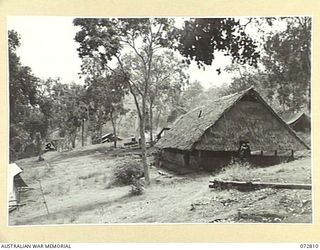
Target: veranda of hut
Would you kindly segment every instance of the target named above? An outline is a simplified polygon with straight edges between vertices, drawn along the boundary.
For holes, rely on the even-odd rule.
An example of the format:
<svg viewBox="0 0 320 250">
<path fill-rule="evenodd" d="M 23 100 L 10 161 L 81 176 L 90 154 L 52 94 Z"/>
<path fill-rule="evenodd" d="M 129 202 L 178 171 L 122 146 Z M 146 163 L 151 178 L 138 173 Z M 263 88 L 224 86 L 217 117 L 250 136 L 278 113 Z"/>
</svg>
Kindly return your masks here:
<svg viewBox="0 0 320 250">
<path fill-rule="evenodd" d="M 308 149 L 308 147 L 296 134 L 272 109 L 252 87 L 248 90 L 224 97 L 211 103 L 212 104 L 202 107 L 196 108 L 180 118 L 168 132 L 165 137 L 161 138 L 156 145 L 160 150 L 159 159 L 160 164 L 170 168 L 175 167 L 200 168 L 210 169 L 227 164 L 238 158 L 238 152 L 241 142 L 248 142 L 251 150 L 251 155 L 246 160 L 257 165 L 272 165 L 293 157 L 293 151 Z"/>
</svg>

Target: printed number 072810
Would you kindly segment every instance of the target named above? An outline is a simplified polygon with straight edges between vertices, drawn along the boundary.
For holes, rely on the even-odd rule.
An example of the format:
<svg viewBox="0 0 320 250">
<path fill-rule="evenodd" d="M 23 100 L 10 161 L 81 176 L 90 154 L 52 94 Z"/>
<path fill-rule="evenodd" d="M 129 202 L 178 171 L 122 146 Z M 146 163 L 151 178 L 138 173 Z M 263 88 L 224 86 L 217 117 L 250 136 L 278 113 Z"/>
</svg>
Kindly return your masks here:
<svg viewBox="0 0 320 250">
<path fill-rule="evenodd" d="M 300 248 L 307 249 L 309 249 L 318 248 L 318 244 L 300 244 Z"/>
</svg>

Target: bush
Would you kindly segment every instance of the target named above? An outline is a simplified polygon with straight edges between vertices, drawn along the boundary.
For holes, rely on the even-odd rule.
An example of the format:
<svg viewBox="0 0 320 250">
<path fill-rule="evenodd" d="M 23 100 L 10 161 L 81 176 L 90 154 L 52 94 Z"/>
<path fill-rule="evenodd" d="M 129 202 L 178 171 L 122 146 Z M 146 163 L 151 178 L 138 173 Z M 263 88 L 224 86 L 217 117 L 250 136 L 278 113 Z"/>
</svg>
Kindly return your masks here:
<svg viewBox="0 0 320 250">
<path fill-rule="evenodd" d="M 137 179 L 131 184 L 131 188 L 130 193 L 133 195 L 141 195 L 143 193 L 144 189 L 144 185 L 141 180 Z"/>
<path fill-rule="evenodd" d="M 118 163 L 114 172 L 114 183 L 120 185 L 134 185 L 139 178 L 143 177 L 144 174 L 142 166 L 138 162 L 132 161 L 130 162 L 121 162 L 119 165 Z"/>
<path fill-rule="evenodd" d="M 133 195 L 140 195 L 144 192 L 144 187 L 143 182 L 139 179 L 144 176 L 143 168 L 142 167 L 140 163 L 133 161 L 129 162 L 122 162 L 116 166 L 116 170 L 114 172 L 114 184 L 121 185 L 131 185 L 131 188 L 130 193 Z"/>
</svg>

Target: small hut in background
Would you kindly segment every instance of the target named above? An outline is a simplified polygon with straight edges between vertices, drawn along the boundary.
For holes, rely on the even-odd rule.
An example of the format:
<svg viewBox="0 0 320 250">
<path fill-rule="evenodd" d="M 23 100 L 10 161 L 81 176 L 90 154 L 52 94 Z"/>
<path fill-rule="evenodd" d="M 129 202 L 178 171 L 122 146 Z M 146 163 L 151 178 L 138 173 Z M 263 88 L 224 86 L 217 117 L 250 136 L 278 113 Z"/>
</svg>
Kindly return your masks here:
<svg viewBox="0 0 320 250">
<path fill-rule="evenodd" d="M 20 174 L 23 170 L 15 163 L 11 163 L 13 164 L 9 164 L 9 173 L 8 184 L 9 210 L 10 211 L 12 210 L 20 204 L 20 193 L 23 189 L 28 187 L 27 185 L 21 177 Z"/>
<path fill-rule="evenodd" d="M 297 113 L 286 113 L 281 115 L 284 120 L 291 128 L 297 132 L 310 133 L 311 129 L 311 120 L 309 115 L 308 115 L 304 112 L 301 112 Z"/>
<path fill-rule="evenodd" d="M 278 163 L 281 159 L 281 153 L 285 157 L 293 157 L 293 152 L 297 150 L 310 149 L 297 135 L 274 111 L 252 87 L 244 91 L 220 98 L 209 105 L 197 108 L 180 117 L 166 134 L 165 136 L 161 138 L 155 146 L 159 149 L 159 163 L 168 167 L 212 168 L 223 165 L 230 162 L 234 157 L 241 157 L 239 153 L 244 147 L 245 151 L 244 156 L 251 162 L 262 165 L 270 165 Z"/>
<path fill-rule="evenodd" d="M 281 114 L 281 116 L 286 123 L 309 145 L 311 144 L 311 121 L 310 117 L 307 113 L 303 112 L 298 112 L 300 113 L 285 113 Z"/>
<path fill-rule="evenodd" d="M 61 133 L 60 129 L 54 129 L 56 130 L 52 131 L 48 137 L 48 143 L 50 143 L 56 151 L 61 152 L 63 151 L 65 146 L 63 145 L 67 142 L 65 142 L 65 139 L 62 135 L 61 137 Z"/>
</svg>

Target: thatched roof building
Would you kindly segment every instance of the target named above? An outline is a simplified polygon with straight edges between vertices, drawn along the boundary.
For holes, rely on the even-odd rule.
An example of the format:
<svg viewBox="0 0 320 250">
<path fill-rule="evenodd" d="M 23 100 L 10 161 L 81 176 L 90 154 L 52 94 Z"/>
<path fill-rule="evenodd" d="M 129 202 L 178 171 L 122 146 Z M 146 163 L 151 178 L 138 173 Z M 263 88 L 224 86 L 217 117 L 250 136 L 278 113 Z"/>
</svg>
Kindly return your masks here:
<svg viewBox="0 0 320 250">
<path fill-rule="evenodd" d="M 298 132 L 310 132 L 311 128 L 311 120 L 309 115 L 308 115 L 304 112 L 300 112 L 298 113 L 285 113 L 281 115 L 282 117 L 290 127 L 294 130 Z"/>
<path fill-rule="evenodd" d="M 219 157 L 226 155 L 231 155 L 236 153 L 239 149 L 240 142 L 248 142 L 252 151 L 260 151 L 300 150 L 309 148 L 297 135 L 273 110 L 252 87 L 241 92 L 226 96 L 212 102 L 210 105 L 199 107 L 180 117 L 166 134 L 155 146 L 167 152 L 172 152 L 179 153 L 183 155 L 190 154 L 199 157 L 194 161 L 199 161 L 202 155 L 215 155 Z M 187 162 L 190 162 L 190 157 L 186 156 Z M 225 153 L 230 151 L 230 154 Z"/>
</svg>

